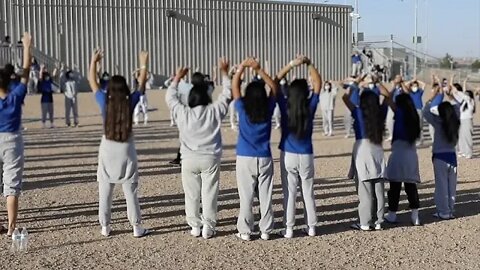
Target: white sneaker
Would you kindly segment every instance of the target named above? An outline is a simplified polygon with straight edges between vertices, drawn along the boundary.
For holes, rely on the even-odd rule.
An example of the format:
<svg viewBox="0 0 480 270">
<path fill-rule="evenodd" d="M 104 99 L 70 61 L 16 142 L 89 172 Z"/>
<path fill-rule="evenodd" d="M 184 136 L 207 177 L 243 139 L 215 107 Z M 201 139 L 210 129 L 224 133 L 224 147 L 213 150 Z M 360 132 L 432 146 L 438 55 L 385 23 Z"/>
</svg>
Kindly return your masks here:
<svg viewBox="0 0 480 270">
<path fill-rule="evenodd" d="M 270 235 L 267 233 L 261 233 L 261 239 L 266 241 L 270 240 Z"/>
<path fill-rule="evenodd" d="M 411 221 L 413 226 L 420 226 L 422 225 L 419 218 L 418 209 L 413 209 L 411 215 Z"/>
<path fill-rule="evenodd" d="M 109 225 L 105 226 L 102 226 L 101 230 L 101 234 L 106 237 L 109 237 L 111 232 L 111 226 Z"/>
<path fill-rule="evenodd" d="M 211 230 L 208 226 L 204 226 L 202 232 L 202 237 L 205 239 L 209 239 L 213 237 L 213 235 L 214 237 L 216 233 L 212 228 Z"/>
<path fill-rule="evenodd" d="M 334 135 L 331 133 L 332 132 L 328 133 L 328 135 L 326 136 L 331 137 Z"/>
<path fill-rule="evenodd" d="M 244 241 L 251 241 L 251 239 L 250 235 L 247 234 L 237 233 L 235 236 L 240 239 Z"/>
<path fill-rule="evenodd" d="M 195 237 L 197 237 L 201 236 L 202 232 L 201 227 L 192 227 L 191 231 L 190 232 L 191 235 Z"/>
<path fill-rule="evenodd" d="M 312 237 L 316 236 L 316 227 L 314 226 L 309 226 L 309 227 L 304 229 L 304 231 L 308 236 Z"/>
<path fill-rule="evenodd" d="M 238 130 L 237 126 L 233 125 L 232 124 L 231 128 L 233 131 L 237 131 Z"/>
<path fill-rule="evenodd" d="M 351 135 L 345 135 L 344 138 L 348 139 L 350 136 Z"/>
<path fill-rule="evenodd" d="M 380 231 L 378 230 L 383 230 L 382 224 L 376 224 L 374 228 L 375 230 Z"/>
<path fill-rule="evenodd" d="M 293 228 L 289 228 L 287 227 L 286 229 L 281 232 L 281 235 L 285 238 L 289 239 L 293 238 Z"/>
<path fill-rule="evenodd" d="M 150 234 L 151 232 L 150 230 L 146 229 L 145 229 L 141 226 L 134 226 L 133 230 L 133 234 L 135 238 L 141 238 Z"/>
<path fill-rule="evenodd" d="M 147 126 L 148 125 L 148 121 L 144 121 L 144 126 Z"/>
</svg>

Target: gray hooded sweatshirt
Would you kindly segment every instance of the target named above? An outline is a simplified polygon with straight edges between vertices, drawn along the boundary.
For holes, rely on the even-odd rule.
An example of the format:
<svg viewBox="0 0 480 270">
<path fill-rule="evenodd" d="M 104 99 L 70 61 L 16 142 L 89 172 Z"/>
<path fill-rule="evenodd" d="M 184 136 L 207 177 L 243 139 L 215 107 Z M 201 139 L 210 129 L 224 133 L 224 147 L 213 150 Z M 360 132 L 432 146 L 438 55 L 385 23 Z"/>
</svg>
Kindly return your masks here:
<svg viewBox="0 0 480 270">
<path fill-rule="evenodd" d="M 172 114 L 172 116 L 179 129 L 181 145 L 180 151 L 183 159 L 200 158 L 211 158 L 220 159 L 222 152 L 222 148 L 221 125 L 223 120 L 228 112 L 228 107 L 232 98 L 231 91 L 231 82 L 229 78 L 225 76 L 223 78 L 223 91 L 215 102 L 206 106 L 199 106 L 192 108 L 182 103 L 178 96 L 178 83 L 171 82 L 166 94 L 166 102 Z"/>
</svg>

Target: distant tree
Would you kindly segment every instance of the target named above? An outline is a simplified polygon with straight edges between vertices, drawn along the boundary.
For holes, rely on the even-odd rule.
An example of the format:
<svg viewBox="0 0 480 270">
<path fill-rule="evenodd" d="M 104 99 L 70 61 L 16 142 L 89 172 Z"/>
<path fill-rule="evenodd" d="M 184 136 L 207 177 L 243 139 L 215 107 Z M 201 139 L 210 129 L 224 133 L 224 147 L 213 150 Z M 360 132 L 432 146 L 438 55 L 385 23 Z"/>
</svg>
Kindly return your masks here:
<svg viewBox="0 0 480 270">
<path fill-rule="evenodd" d="M 477 61 L 473 62 L 471 66 L 472 70 L 476 70 L 474 71 L 480 70 L 480 60 L 475 60 Z"/>
<path fill-rule="evenodd" d="M 456 63 L 454 62 L 453 61 L 453 57 L 447 53 L 445 57 L 440 61 L 440 67 L 446 69 L 451 69 L 453 63 L 453 69 L 457 68 L 456 67 Z"/>
</svg>

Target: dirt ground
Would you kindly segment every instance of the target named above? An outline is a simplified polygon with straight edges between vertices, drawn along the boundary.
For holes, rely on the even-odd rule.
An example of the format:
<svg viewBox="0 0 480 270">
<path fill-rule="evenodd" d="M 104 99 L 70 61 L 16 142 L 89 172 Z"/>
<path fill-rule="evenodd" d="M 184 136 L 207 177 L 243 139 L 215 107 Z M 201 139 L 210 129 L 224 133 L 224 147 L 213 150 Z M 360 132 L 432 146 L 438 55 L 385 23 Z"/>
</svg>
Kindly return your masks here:
<svg viewBox="0 0 480 270">
<path fill-rule="evenodd" d="M 170 167 L 167 162 L 174 158 L 179 142 L 176 128 L 169 126 L 168 113 L 164 101 L 164 91 L 153 91 L 148 94 L 151 109 L 149 126 L 135 128 L 135 136 L 138 152 L 141 180 L 140 200 L 145 226 L 155 231 L 151 236 L 141 239 L 134 239 L 126 215 L 126 208 L 121 188 L 117 187 L 114 199 L 113 227 L 114 235 L 108 239 L 101 236 L 97 218 L 97 194 L 96 171 L 98 147 L 102 133 L 99 110 L 91 93 L 80 94 L 81 128 L 64 128 L 63 96 L 55 95 L 56 129 L 40 129 L 40 96 L 28 96 L 24 110 L 26 158 L 24 194 L 21 198 L 19 221 L 19 227 L 28 227 L 30 234 L 30 248 L 28 254 L 12 254 L 9 250 L 11 241 L 3 234 L 0 239 L 0 264 L 2 269 L 480 269 L 480 196 L 479 160 L 480 126 L 475 127 L 475 160 L 459 160 L 459 176 L 456 220 L 438 222 L 432 216 L 434 209 L 433 196 L 434 186 L 431 150 L 428 146 L 419 150 L 422 183 L 419 187 L 423 227 L 410 227 L 408 211 L 400 213 L 401 224 L 378 232 L 362 232 L 350 230 L 349 226 L 357 217 L 357 200 L 353 182 L 346 179 L 353 141 L 344 137 L 342 120 L 345 108 L 338 104 L 335 118 L 335 137 L 325 138 L 320 131 L 320 119 L 316 120 L 314 140 L 316 178 L 315 187 L 319 224 L 317 237 L 306 237 L 301 232 L 304 223 L 302 209 L 297 211 L 296 237 L 290 240 L 279 238 L 269 241 L 242 242 L 234 237 L 239 204 L 235 176 L 235 152 L 236 134 L 225 121 L 223 130 L 224 148 L 219 199 L 218 236 L 210 240 L 190 237 L 184 218 L 183 194 L 179 168 Z M 272 141 L 275 162 L 274 202 L 276 229 L 281 229 L 282 203 L 278 158 L 279 131 L 274 131 Z M 5 200 L 0 201 L 0 222 L 6 219 Z M 406 210 L 407 204 L 403 193 L 401 209 Z M 390 145 L 385 143 L 386 156 Z M 480 120 L 477 112 L 476 123 Z"/>
</svg>

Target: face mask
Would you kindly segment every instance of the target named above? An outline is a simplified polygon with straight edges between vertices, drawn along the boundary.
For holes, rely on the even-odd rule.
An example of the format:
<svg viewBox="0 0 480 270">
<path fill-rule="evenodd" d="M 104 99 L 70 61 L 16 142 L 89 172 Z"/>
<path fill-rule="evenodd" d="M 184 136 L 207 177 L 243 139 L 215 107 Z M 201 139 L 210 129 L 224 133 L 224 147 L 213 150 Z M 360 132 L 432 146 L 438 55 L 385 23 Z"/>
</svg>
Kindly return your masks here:
<svg viewBox="0 0 480 270">
<path fill-rule="evenodd" d="M 286 80 L 284 79 L 283 78 L 280 82 L 280 86 L 281 84 L 282 86 L 286 84 Z"/>
<path fill-rule="evenodd" d="M 257 79 L 260 80 L 263 78 L 259 75 L 257 75 Z"/>
<path fill-rule="evenodd" d="M 103 78 L 104 81 L 108 81 L 111 79 L 107 76 L 106 76 L 104 77 Z"/>
<path fill-rule="evenodd" d="M 351 81 L 347 84 L 350 86 L 354 85 L 354 83 L 355 82 Z"/>
<path fill-rule="evenodd" d="M 330 90 L 331 88 L 331 86 L 327 85 L 326 87 L 325 85 L 325 90 Z"/>
<path fill-rule="evenodd" d="M 50 80 L 50 77 L 46 76 L 48 77 L 45 77 L 45 80 L 48 81 Z"/>
<path fill-rule="evenodd" d="M 375 84 L 371 83 L 367 86 L 372 90 L 375 88 Z"/>
<path fill-rule="evenodd" d="M 418 91 L 418 87 L 412 87 L 412 91 L 415 92 L 417 92 Z"/>
</svg>

